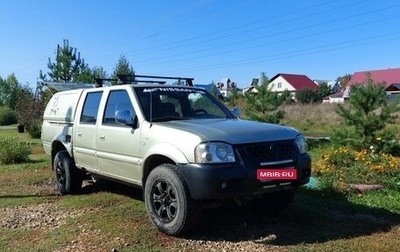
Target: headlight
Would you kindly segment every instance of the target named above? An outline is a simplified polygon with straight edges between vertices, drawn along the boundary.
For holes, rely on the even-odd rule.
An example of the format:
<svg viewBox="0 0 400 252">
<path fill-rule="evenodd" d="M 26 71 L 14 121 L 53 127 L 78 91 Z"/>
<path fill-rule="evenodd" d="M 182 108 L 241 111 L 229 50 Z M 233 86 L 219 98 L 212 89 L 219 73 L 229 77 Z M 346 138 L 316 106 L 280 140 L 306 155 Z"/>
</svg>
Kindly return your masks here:
<svg viewBox="0 0 400 252">
<path fill-rule="evenodd" d="M 195 149 L 195 159 L 196 163 L 218 163 L 235 162 L 235 157 L 232 146 L 228 144 L 222 143 L 216 142 L 218 143 L 203 143 L 198 145 Z"/>
<path fill-rule="evenodd" d="M 300 135 L 298 135 L 295 140 L 295 141 L 300 152 L 302 154 L 306 153 L 308 149 L 308 144 L 307 144 L 305 139 L 304 136 Z"/>
</svg>

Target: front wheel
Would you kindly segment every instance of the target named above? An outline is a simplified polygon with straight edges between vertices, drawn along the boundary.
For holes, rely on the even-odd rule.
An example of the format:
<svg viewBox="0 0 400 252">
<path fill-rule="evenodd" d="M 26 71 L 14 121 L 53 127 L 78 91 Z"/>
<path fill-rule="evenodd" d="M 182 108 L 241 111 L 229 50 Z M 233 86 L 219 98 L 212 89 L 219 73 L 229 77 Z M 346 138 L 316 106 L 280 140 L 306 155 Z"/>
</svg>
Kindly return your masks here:
<svg viewBox="0 0 400 252">
<path fill-rule="evenodd" d="M 83 172 L 75 167 L 75 163 L 69 155 L 67 151 L 59 151 L 55 156 L 53 163 L 53 170 L 56 186 L 61 194 L 76 194 L 81 190 L 83 178 Z"/>
<path fill-rule="evenodd" d="M 166 234 L 176 236 L 187 233 L 193 229 L 200 219 L 201 211 L 201 207 L 198 202 L 191 198 L 186 184 L 183 177 L 178 169 L 177 165 L 168 164 L 164 164 L 157 167 L 151 171 L 146 181 L 144 193 L 146 209 L 151 221 L 157 228 L 157 229 Z"/>
</svg>

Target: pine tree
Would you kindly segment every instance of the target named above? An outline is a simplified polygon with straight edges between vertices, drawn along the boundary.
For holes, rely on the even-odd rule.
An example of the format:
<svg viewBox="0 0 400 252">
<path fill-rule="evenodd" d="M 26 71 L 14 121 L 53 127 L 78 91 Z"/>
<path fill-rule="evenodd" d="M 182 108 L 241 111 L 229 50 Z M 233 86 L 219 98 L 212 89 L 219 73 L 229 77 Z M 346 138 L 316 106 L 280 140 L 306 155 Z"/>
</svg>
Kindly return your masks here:
<svg viewBox="0 0 400 252">
<path fill-rule="evenodd" d="M 135 73 L 132 66 L 131 66 L 129 62 L 124 55 L 121 55 L 111 76 L 114 79 L 118 79 L 120 75 L 130 75 L 134 76 Z M 117 84 L 117 82 L 113 82 L 112 84 Z"/>
<path fill-rule="evenodd" d="M 248 119 L 257 121 L 275 123 L 279 123 L 284 117 L 284 111 L 278 108 L 284 103 L 286 97 L 281 97 L 276 93 L 272 92 L 268 86 L 268 83 L 265 83 L 257 88 L 258 93 L 251 93 L 245 94 L 246 105 L 246 109 L 245 114 Z"/>
<path fill-rule="evenodd" d="M 52 81 L 63 82 L 73 82 L 78 81 L 83 70 L 87 68 L 85 64 L 83 59 L 81 59 L 80 54 L 77 49 L 69 46 L 69 41 L 65 38 L 63 46 L 57 45 L 56 55 L 55 62 L 51 62 L 51 59 L 49 58 L 48 66 L 49 70 L 48 74 Z M 43 81 L 46 76 L 41 73 L 41 77 Z"/>
<path fill-rule="evenodd" d="M 353 85 L 350 89 L 350 96 L 348 106 L 343 104 L 339 104 L 337 112 L 340 117 L 344 120 L 344 123 L 354 129 L 354 134 L 348 137 L 359 140 L 359 145 L 364 148 L 368 147 L 376 142 L 376 136 L 378 132 L 384 130 L 387 124 L 393 122 L 396 117 L 395 113 L 397 109 L 396 104 L 388 103 L 385 88 L 382 84 L 374 84 L 370 76 L 368 74 L 364 85 Z"/>
</svg>

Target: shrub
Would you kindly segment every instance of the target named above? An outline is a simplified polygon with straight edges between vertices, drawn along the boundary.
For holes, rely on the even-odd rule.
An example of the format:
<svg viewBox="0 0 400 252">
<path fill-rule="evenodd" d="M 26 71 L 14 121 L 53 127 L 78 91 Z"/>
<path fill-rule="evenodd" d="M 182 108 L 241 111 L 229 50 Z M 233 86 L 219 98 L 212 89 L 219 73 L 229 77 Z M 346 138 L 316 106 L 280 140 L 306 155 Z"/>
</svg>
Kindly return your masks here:
<svg viewBox="0 0 400 252">
<path fill-rule="evenodd" d="M 28 124 L 26 129 L 28 133 L 32 138 L 36 138 L 37 139 L 41 137 L 41 123 L 38 121 L 36 120 L 29 124 Z"/>
<path fill-rule="evenodd" d="M 374 147 L 368 150 L 353 150 L 346 147 L 338 148 L 337 149 L 329 148 L 324 152 L 319 160 L 314 161 L 313 166 L 313 173 L 320 178 L 322 186 L 338 192 L 346 192 L 348 184 L 380 184 L 390 188 L 396 187 L 396 180 L 400 174 L 400 158 L 384 153 L 377 153 Z"/>
<path fill-rule="evenodd" d="M 310 89 L 306 88 L 297 91 L 295 96 L 297 101 L 301 103 L 302 104 L 309 104 L 318 102 L 319 100 L 318 94 L 314 91 Z"/>
<path fill-rule="evenodd" d="M 28 143 L 27 143 L 16 137 L 3 137 L 1 138 L 0 139 L 0 163 L 5 164 L 21 163 L 24 162 L 29 161 L 29 156 L 31 153 L 31 149 Z"/>
<path fill-rule="evenodd" d="M 0 107 L 0 125 L 7 125 L 16 124 L 17 122 L 17 113 L 10 108 L 8 107 Z"/>
<path fill-rule="evenodd" d="M 17 109 L 19 117 L 19 121 L 23 123 L 29 124 L 36 120 L 42 120 L 42 116 L 44 111 L 45 105 L 43 101 L 39 100 L 26 100 L 22 102 L 17 104 Z"/>
</svg>

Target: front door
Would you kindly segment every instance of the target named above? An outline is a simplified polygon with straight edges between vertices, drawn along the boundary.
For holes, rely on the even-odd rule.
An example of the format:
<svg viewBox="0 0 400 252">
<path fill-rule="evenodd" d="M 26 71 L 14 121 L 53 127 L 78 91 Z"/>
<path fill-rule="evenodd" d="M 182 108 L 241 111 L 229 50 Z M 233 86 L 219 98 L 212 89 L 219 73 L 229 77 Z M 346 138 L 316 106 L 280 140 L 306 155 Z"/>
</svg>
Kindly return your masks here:
<svg viewBox="0 0 400 252">
<path fill-rule="evenodd" d="M 115 119 L 115 113 L 119 110 L 127 110 L 131 111 L 132 119 L 134 119 L 136 115 L 135 111 L 128 93 L 126 90 L 111 90 L 108 95 L 106 105 L 102 119 L 98 126 L 96 142 L 99 173 L 121 180 L 140 185 L 141 181 L 142 173 L 139 168 L 140 160 L 139 156 L 140 146 L 140 134 L 139 129 L 134 128 L 131 126 L 118 124 Z"/>
</svg>

